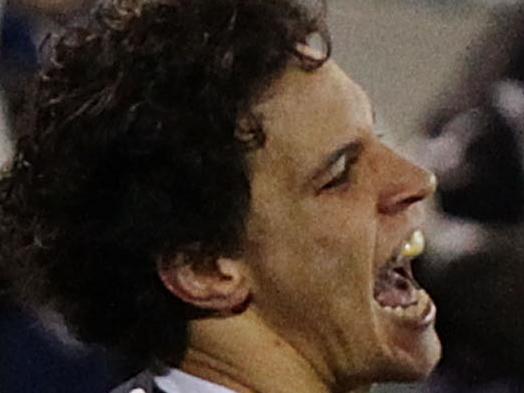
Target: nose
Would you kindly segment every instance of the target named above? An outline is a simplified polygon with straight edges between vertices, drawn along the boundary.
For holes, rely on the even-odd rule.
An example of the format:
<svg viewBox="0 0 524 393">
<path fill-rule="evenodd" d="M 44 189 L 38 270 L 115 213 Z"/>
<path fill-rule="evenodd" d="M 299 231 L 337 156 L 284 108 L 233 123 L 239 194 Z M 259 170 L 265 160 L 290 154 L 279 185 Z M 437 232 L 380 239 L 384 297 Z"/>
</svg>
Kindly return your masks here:
<svg viewBox="0 0 524 393">
<path fill-rule="evenodd" d="M 437 180 L 435 175 L 431 172 L 418 166 L 388 149 L 387 156 L 385 157 L 383 166 L 384 174 L 381 190 L 379 194 L 378 209 L 380 213 L 390 215 L 398 213 L 405 210 L 412 205 L 429 197 L 436 191 L 437 185 Z"/>
</svg>

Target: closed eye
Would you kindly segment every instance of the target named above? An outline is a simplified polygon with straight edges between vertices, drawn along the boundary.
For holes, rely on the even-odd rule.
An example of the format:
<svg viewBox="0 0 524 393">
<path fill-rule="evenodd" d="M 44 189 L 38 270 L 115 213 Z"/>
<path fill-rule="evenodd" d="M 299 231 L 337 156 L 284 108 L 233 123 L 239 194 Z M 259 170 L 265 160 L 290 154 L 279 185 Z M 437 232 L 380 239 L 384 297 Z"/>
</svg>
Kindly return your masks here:
<svg viewBox="0 0 524 393">
<path fill-rule="evenodd" d="M 321 188 L 321 190 L 328 190 L 339 186 L 345 183 L 349 180 L 349 174 L 348 155 L 344 154 L 328 169 L 328 173 L 327 178 L 329 179 Z"/>
<path fill-rule="evenodd" d="M 364 148 L 362 141 L 354 141 L 347 144 L 333 154 L 327 161 L 326 169 L 323 172 L 321 176 L 319 176 L 319 185 L 318 192 L 327 191 L 346 185 L 350 182 L 351 169 L 358 160 Z"/>
</svg>

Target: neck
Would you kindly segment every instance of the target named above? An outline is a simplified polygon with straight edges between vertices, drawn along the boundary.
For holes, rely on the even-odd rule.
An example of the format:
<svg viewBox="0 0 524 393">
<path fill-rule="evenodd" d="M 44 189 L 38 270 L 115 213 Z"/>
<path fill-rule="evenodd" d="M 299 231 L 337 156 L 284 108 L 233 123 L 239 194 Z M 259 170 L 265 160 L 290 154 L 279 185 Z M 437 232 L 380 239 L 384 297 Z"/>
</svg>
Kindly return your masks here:
<svg viewBox="0 0 524 393">
<path fill-rule="evenodd" d="M 322 378 L 312 365 L 291 346 L 263 323 L 253 311 L 248 310 L 240 316 L 220 319 L 205 319 L 191 322 L 188 351 L 180 367 L 183 371 L 226 387 L 238 393 L 331 393 L 339 391 Z M 343 390 L 339 393 L 364 393 L 369 391 L 369 387 L 362 387 L 352 390 Z"/>
</svg>

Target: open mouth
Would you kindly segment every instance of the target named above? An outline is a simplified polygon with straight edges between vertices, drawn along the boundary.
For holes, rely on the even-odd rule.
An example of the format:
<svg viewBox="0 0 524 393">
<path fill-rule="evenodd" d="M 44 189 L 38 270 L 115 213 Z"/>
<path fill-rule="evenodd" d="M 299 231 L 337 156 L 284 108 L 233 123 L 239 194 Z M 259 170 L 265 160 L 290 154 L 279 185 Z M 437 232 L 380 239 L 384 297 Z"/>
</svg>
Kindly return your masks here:
<svg viewBox="0 0 524 393">
<path fill-rule="evenodd" d="M 423 327 L 432 323 L 435 319 L 436 309 L 428 294 L 418 285 L 413 276 L 411 266 L 412 260 L 423 253 L 425 246 L 425 242 L 424 237 L 421 231 L 417 229 L 408 240 L 404 241 L 388 262 L 378 269 L 375 276 L 374 291 L 373 295 L 376 302 L 381 308 L 393 317 L 416 327 Z"/>
</svg>

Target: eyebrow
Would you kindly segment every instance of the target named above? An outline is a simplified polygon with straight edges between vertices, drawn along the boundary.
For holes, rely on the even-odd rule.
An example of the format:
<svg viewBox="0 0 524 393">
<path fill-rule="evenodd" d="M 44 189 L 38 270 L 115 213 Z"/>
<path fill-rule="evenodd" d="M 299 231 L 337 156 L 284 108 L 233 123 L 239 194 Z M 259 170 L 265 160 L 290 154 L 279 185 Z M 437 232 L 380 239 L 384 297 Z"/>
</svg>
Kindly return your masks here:
<svg viewBox="0 0 524 393">
<path fill-rule="evenodd" d="M 311 179 L 314 181 L 318 179 L 327 169 L 338 161 L 341 157 L 346 156 L 348 157 L 348 165 L 353 164 L 360 154 L 363 148 L 363 142 L 359 139 L 347 143 L 343 145 L 327 156 L 322 162 L 313 172 Z"/>
</svg>

